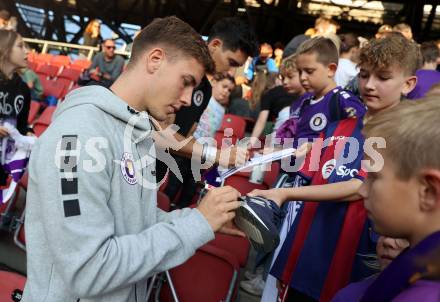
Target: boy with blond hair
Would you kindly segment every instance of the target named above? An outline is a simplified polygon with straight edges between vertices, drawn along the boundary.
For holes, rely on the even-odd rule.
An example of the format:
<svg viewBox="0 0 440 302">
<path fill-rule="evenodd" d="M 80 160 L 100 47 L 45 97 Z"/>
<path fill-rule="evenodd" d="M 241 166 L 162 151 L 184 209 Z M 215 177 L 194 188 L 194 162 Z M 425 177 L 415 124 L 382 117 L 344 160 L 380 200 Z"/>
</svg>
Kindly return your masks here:
<svg viewBox="0 0 440 302">
<path fill-rule="evenodd" d="M 335 146 L 323 148 L 320 158 L 319 168 L 311 172 L 307 163 L 299 173 L 310 180 L 310 185 L 297 188 L 286 188 L 263 191 L 257 190 L 251 193 L 252 196 L 261 196 L 281 204 L 286 201 L 294 200 L 315 201 L 305 202 L 288 237 L 284 243 L 272 269 L 271 273 L 288 286 L 290 294 L 283 292 L 282 301 L 329 301 L 339 289 L 352 280 L 360 280 L 370 273 L 366 265 L 365 251 L 373 251 L 369 234 L 369 223 L 366 219 L 366 214 L 357 193 L 366 175 L 361 166 L 363 139 L 359 134 L 362 127 L 362 122 L 347 119 L 336 123 L 331 123 L 321 135 L 323 139 L 333 138 L 335 142 L 342 138 L 350 136 L 359 142 L 359 153 L 355 160 L 350 163 L 342 163 Z M 359 83 L 361 95 L 368 108 L 365 122 L 383 110 L 399 105 L 402 97 L 411 91 L 416 83 L 415 71 L 420 67 L 421 57 L 418 46 L 400 35 L 391 35 L 379 40 L 373 40 L 361 50 Z M 314 154 L 313 148 L 306 159 L 306 164 Z M 353 238 L 354 226 L 356 227 L 357 233 Z M 323 146 L 315 143 L 319 149 Z M 351 173 L 340 173 L 343 170 Z M 328 251 L 323 254 L 317 251 Z M 333 159 L 332 165 L 328 164 Z M 334 231 L 335 226 L 339 229 Z"/>
<path fill-rule="evenodd" d="M 383 168 L 378 171 L 369 171 L 369 175 L 359 191 L 363 198 L 365 207 L 376 231 L 382 235 L 409 240 L 410 248 L 399 255 L 377 278 L 368 288 L 360 301 L 364 302 L 371 301 L 383 302 L 387 301 L 406 302 L 412 301 L 437 302 L 440 297 L 440 278 L 432 278 L 430 267 L 436 267 L 434 256 L 440 250 L 440 162 L 439 158 L 440 146 L 434 143 L 440 140 L 440 95 L 434 95 L 418 101 L 401 103 L 392 110 L 386 110 L 375 115 L 364 128 L 365 137 L 382 137 L 386 142 L 387 146 L 379 151 L 384 160 Z"/>
</svg>

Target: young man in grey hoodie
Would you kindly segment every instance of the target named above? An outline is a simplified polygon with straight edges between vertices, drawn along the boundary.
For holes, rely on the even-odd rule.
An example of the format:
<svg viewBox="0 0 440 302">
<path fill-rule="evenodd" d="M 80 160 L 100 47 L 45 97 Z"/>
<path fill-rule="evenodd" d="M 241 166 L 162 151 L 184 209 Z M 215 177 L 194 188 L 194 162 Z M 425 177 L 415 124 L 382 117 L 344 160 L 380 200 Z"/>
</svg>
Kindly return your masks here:
<svg viewBox="0 0 440 302">
<path fill-rule="evenodd" d="M 158 121 L 166 120 L 167 116 L 190 104 L 192 91 L 200 82 L 205 72 L 212 70 L 213 64 L 205 43 L 189 25 L 174 17 L 155 20 L 140 33 L 134 42 L 132 56 L 127 69 L 109 89 L 97 86 L 84 87 L 73 91 L 59 107 L 51 125 L 37 142 L 30 159 L 26 216 L 27 258 L 28 277 L 22 301 L 66 302 L 71 301 L 145 301 L 146 281 L 148 277 L 179 265 L 188 259 L 198 248 L 214 238 L 214 232 L 228 230 L 224 225 L 234 217 L 234 210 L 239 206 L 237 190 L 229 187 L 220 188 L 209 192 L 196 209 L 187 209 L 166 213 L 157 208 L 156 197 L 154 127 L 151 122 L 151 117 Z"/>
</svg>

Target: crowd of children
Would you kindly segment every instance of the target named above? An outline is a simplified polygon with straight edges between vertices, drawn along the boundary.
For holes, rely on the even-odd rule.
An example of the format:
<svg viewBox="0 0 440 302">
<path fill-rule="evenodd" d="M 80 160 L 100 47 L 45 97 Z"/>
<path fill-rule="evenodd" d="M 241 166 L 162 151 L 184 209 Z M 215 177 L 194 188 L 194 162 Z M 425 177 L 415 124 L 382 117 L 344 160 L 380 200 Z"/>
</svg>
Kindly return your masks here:
<svg viewBox="0 0 440 302">
<path fill-rule="evenodd" d="M 92 301 L 133 301 L 144 296 L 147 277 L 182 263 L 198 248 L 214 238 L 214 231 L 242 235 L 240 231 L 230 227 L 236 209 L 246 204 L 257 222 L 249 225 L 257 233 L 273 221 L 278 210 L 285 216 L 275 231 L 280 238 L 279 246 L 270 253 L 259 254 L 259 274 L 251 276 L 255 279 L 241 283 L 244 290 L 262 296 L 262 302 L 428 301 L 440 302 L 440 149 L 435 142 L 440 139 L 440 73 L 436 70 L 440 55 L 439 47 L 433 42 L 416 43 L 407 24 L 382 25 L 374 39 L 362 41 L 353 33 L 334 36 L 339 26 L 328 18 L 319 18 L 312 33 L 294 37 L 281 61 L 272 59 L 272 46 L 262 43 L 259 54 L 254 33 L 242 20 L 232 18 L 217 22 L 206 44 L 189 25 L 174 17 L 153 20 L 134 40 L 130 62 L 125 71 L 105 88 L 97 86 L 84 87 L 68 95 L 46 135 L 39 141 L 31 160 L 27 226 L 29 230 L 29 279 L 23 301 L 40 300 L 49 294 L 50 300 L 88 298 Z M 161 177 L 152 166 L 133 169 L 135 162 L 150 152 L 143 144 L 154 147 L 153 137 L 139 135 L 156 127 L 146 122 L 132 125 L 137 138 L 130 142 L 137 150 L 134 155 L 123 150 L 123 125 L 147 116 L 165 128 L 174 122 L 179 128 L 173 139 L 188 142 L 183 149 L 171 151 L 183 175 L 182 181 L 170 174 L 164 192 L 176 200 L 181 187 L 179 208 L 188 206 L 195 192 L 192 167 L 195 160 L 231 166 L 250 157 L 247 148 L 257 148 L 268 122 L 275 123 L 266 139 L 298 150 L 282 169 L 289 184 L 267 190 L 253 190 L 248 197 L 261 197 L 276 205 L 269 207 L 250 198 L 239 202 L 239 191 L 229 187 L 215 189 L 204 197 L 196 209 L 184 209 L 166 214 L 143 202 L 146 196 L 156 203 L 155 190 L 137 186 L 139 174 L 153 182 Z M 20 35 L 10 30 L 0 29 L 0 138 L 9 135 L 3 123 L 11 122 L 22 135 L 33 135 L 27 123 L 30 100 L 41 98 L 41 88 L 26 67 L 27 52 Z M 228 149 L 232 156 L 221 163 L 223 149 L 205 143 L 204 137 L 213 137 L 220 127 L 232 95 L 238 87 L 251 87 L 246 101 L 258 114 L 248 145 Z M 69 163 L 84 142 L 97 135 L 112 147 L 104 152 L 106 158 L 122 157 L 118 173 L 111 164 L 93 175 L 80 164 L 72 168 Z M 54 148 L 62 148 L 61 167 L 36 157 L 48 154 L 59 155 Z M 242 83 L 232 75 L 248 60 L 248 64 L 242 72 Z M 121 199 L 130 196 L 131 209 L 121 206 Z M 4 186 L 7 175 L 0 170 L 0 184 Z M 77 124 L 79 117 L 94 129 Z M 49 223 L 43 219 L 48 212 L 52 217 Z M 59 189 L 51 188 L 52 183 L 60 183 Z M 96 184 L 96 188 L 89 187 L 85 182 Z M 130 225 L 133 216 L 137 225 Z M 48 244 L 43 246 L 38 236 Z"/>
</svg>

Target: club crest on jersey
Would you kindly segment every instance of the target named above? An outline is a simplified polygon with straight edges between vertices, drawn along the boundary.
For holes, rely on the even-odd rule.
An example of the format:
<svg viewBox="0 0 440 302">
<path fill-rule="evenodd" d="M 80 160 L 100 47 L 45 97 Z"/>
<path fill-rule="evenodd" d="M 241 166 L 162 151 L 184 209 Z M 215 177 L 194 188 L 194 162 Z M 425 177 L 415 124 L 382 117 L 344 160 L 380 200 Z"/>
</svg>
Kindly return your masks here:
<svg viewBox="0 0 440 302">
<path fill-rule="evenodd" d="M 193 97 L 193 101 L 196 106 L 200 106 L 201 105 L 203 101 L 204 95 L 203 91 L 199 90 L 198 90 L 194 93 Z"/>
<path fill-rule="evenodd" d="M 336 167 L 336 161 L 335 159 L 331 159 L 324 164 L 322 168 L 322 175 L 324 179 L 328 179 L 335 169 Z"/>
<path fill-rule="evenodd" d="M 314 115 L 313 116 L 310 120 L 309 124 L 311 129 L 315 131 L 321 131 L 325 128 L 327 124 L 327 120 L 326 116 L 322 113 L 318 113 Z"/>
<path fill-rule="evenodd" d="M 137 179 L 135 174 L 135 170 L 133 156 L 132 154 L 125 152 L 124 153 L 122 157 L 120 165 L 121 165 L 121 173 L 128 184 L 133 185 L 137 183 Z"/>
<path fill-rule="evenodd" d="M 356 116 L 357 111 L 356 109 L 352 107 L 349 107 L 345 109 L 345 110 L 347 114 L 347 118 L 355 118 Z"/>
</svg>

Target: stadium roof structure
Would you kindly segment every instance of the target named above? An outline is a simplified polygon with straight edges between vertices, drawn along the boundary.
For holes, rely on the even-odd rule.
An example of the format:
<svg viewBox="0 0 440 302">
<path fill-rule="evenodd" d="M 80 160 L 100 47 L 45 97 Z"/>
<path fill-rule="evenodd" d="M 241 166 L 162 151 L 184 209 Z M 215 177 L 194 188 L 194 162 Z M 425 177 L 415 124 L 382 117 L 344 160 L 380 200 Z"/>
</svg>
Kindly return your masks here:
<svg viewBox="0 0 440 302">
<path fill-rule="evenodd" d="M 176 15 L 190 24 L 203 35 L 207 35 L 212 24 L 221 17 L 241 15 L 249 20 L 255 28 L 261 41 L 275 42 L 279 41 L 286 42 L 293 36 L 300 33 L 313 26 L 314 18 L 323 14 L 332 17 L 341 24 L 344 31 L 353 31 L 366 36 L 372 36 L 380 25 L 384 23 L 392 25 L 404 21 L 412 26 L 415 38 L 419 41 L 440 37 L 440 6 L 437 10 L 438 0 L 419 0 L 405 1 L 391 0 L 383 1 L 361 0 L 2 0 L 0 8 L 5 8 L 18 18 L 20 32 L 25 36 L 77 43 L 90 18 L 98 18 L 121 39 L 127 43 L 131 42 L 136 25 L 144 26 L 156 17 Z M 76 26 L 65 26 L 70 23 Z"/>
</svg>

